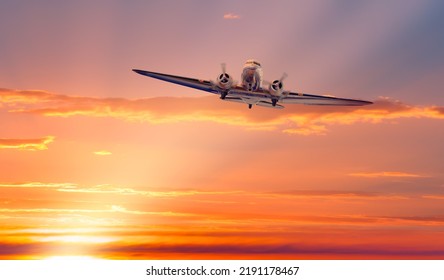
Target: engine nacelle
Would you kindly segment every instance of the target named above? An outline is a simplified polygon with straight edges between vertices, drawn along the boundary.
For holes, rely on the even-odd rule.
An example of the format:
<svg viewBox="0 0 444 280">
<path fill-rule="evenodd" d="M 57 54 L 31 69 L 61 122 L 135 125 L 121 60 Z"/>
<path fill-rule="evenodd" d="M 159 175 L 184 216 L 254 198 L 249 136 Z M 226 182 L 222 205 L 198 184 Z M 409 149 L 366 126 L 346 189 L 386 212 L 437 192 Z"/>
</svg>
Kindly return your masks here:
<svg viewBox="0 0 444 280">
<path fill-rule="evenodd" d="M 281 80 L 275 80 L 270 84 L 269 89 L 270 94 L 271 94 L 275 96 L 281 96 L 281 95 L 283 91 L 283 84 Z"/>
<path fill-rule="evenodd" d="M 230 75 L 227 74 L 227 73 L 223 73 L 219 75 L 217 79 L 217 86 L 222 89 L 226 90 L 230 89 L 233 85 L 233 80 Z"/>
</svg>

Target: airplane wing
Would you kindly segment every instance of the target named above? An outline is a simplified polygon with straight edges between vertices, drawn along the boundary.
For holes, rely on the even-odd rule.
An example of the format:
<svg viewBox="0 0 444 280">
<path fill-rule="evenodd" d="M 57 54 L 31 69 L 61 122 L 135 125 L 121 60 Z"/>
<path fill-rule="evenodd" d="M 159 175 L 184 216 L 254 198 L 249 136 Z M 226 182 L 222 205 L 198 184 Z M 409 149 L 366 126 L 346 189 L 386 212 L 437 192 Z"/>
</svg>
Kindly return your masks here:
<svg viewBox="0 0 444 280">
<path fill-rule="evenodd" d="M 274 107 L 271 102 L 269 102 L 264 100 L 260 100 L 256 99 L 252 101 L 250 101 L 249 97 L 236 97 L 228 95 L 224 100 L 225 101 L 235 102 L 239 103 L 252 104 L 259 106 L 271 108 L 276 109 L 282 109 L 285 107 L 277 103 Z"/>
<path fill-rule="evenodd" d="M 202 80 L 197 79 L 177 76 L 153 72 L 143 70 L 133 69 L 133 71 L 139 74 L 172 83 L 200 90 L 206 91 L 212 93 L 218 94 L 220 93 L 214 86 L 210 81 Z"/>
<path fill-rule="evenodd" d="M 372 104 L 373 102 L 361 100 L 342 98 L 335 97 L 331 96 L 317 95 L 303 93 L 290 92 L 284 93 L 280 100 L 281 103 L 290 104 L 295 104 L 318 105 L 327 105 L 348 106 L 360 106 Z"/>
<path fill-rule="evenodd" d="M 278 109 L 282 109 L 285 107 L 279 104 L 276 104 L 273 106 L 272 102 L 265 101 L 261 100 L 263 101 L 260 101 L 255 105 L 259 106 L 271 108 Z"/>
<path fill-rule="evenodd" d="M 351 99 L 320 95 L 292 92 L 286 91 L 279 98 L 279 103 L 290 104 L 323 105 L 354 106 L 359 106 L 371 104 L 373 102 Z M 240 102 L 273 108 L 281 109 L 284 107 L 278 104 L 274 106 L 269 100 L 271 101 L 272 96 L 267 89 L 261 88 L 254 92 L 244 90 L 241 86 L 235 86 L 231 89 L 227 91 L 227 96 L 223 99 L 227 101 Z M 142 70 L 134 69 L 132 70 L 139 74 L 168 82 L 216 94 L 221 94 L 221 91 L 210 81 L 184 77 Z"/>
</svg>

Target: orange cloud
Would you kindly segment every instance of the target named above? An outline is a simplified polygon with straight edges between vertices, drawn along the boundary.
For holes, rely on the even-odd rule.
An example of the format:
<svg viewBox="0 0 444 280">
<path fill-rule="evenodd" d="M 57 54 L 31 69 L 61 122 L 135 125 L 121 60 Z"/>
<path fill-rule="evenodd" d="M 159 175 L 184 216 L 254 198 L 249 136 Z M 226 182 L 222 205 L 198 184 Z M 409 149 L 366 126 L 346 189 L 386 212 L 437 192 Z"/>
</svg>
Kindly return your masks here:
<svg viewBox="0 0 444 280">
<path fill-rule="evenodd" d="M 444 200 L 444 195 L 426 195 L 422 196 L 422 198 L 427 199 L 433 199 L 440 200 Z"/>
<path fill-rule="evenodd" d="M 321 191 L 308 191 L 298 190 L 296 191 L 279 192 L 267 193 L 256 193 L 257 196 L 262 197 L 267 197 L 269 198 L 276 197 L 280 199 L 284 198 L 293 199 L 297 198 L 302 199 L 320 199 L 343 200 L 405 200 L 410 198 L 402 195 L 392 194 L 377 193 L 363 192 L 355 192 Z"/>
<path fill-rule="evenodd" d="M 2 193 L 8 188 L 21 194 L 14 196 L 14 200 L 24 199 L 27 203 L 4 203 L 0 210 L 0 222 L 3 226 L 0 236 L 0 258 L 37 257 L 46 254 L 75 254 L 84 253 L 95 257 L 118 258 L 180 258 L 180 254 L 187 258 L 223 258 L 233 253 L 238 258 L 282 258 L 286 256 L 293 259 L 297 256 L 305 259 L 310 254 L 321 259 L 333 244 L 335 248 L 332 253 L 338 251 L 346 258 L 368 258 L 374 254 L 381 254 L 381 258 L 388 258 L 392 249 L 399 256 L 417 257 L 412 248 L 420 250 L 441 250 L 443 245 L 441 230 L 444 224 L 444 216 L 431 213 L 418 213 L 414 210 L 419 203 L 435 204 L 433 208 L 441 206 L 440 201 L 425 201 L 422 196 L 394 194 L 381 192 L 326 190 L 302 190 L 296 187 L 292 190 L 264 192 L 259 189 L 252 191 L 230 191 L 170 190 L 149 191 L 148 187 L 133 188 L 104 185 L 85 187 L 75 184 L 30 182 L 26 183 L 1 183 Z M 366 252 L 364 244 L 372 244 L 372 249 L 379 246 L 384 251 Z M 44 249 L 19 249 L 25 243 L 32 247 L 50 246 Z M 228 205 L 215 204 L 212 200 L 236 202 Z M 305 245 L 314 248 L 306 251 L 302 250 Z M 123 199 L 117 195 L 133 195 Z M 401 211 L 404 207 L 413 210 L 408 212 Z M 374 204 L 382 211 L 374 211 Z M 60 190 L 66 193 L 51 194 Z M 59 200 L 55 204 L 48 200 Z M 437 257 L 443 256 L 437 251 Z"/>
<path fill-rule="evenodd" d="M 169 211 L 164 212 L 144 211 L 132 210 L 128 210 L 127 208 L 117 205 L 111 205 L 109 209 L 78 209 L 68 208 L 64 209 L 58 208 L 0 208 L 0 213 L 61 213 L 82 213 L 86 214 L 97 213 L 103 214 L 104 213 L 119 213 L 139 215 L 148 215 L 171 216 L 175 217 L 178 216 L 196 216 L 197 214 L 182 213 L 178 213 Z"/>
<path fill-rule="evenodd" d="M 241 127 L 254 130 L 279 130 L 284 133 L 302 135 L 322 135 L 328 133 L 328 127 L 334 125 L 350 125 L 358 123 L 377 123 L 408 118 L 444 119 L 444 108 L 435 106 L 415 106 L 402 103 L 402 102 L 382 97 L 375 101 L 374 105 L 363 107 L 337 107 L 290 105 L 284 110 L 273 110 L 265 108 L 256 108 L 249 110 L 244 106 L 223 102 L 213 96 L 209 96 L 198 98 L 177 98 L 173 97 L 151 98 L 132 100 L 120 98 L 105 98 L 77 97 L 60 95 L 38 91 L 19 91 L 2 89 L 0 93 L 1 101 L 10 112 L 21 113 L 29 113 L 52 117 L 67 117 L 80 115 L 95 117 L 111 117 L 128 121 L 145 122 L 156 124 L 184 122 L 211 122 Z"/>
<path fill-rule="evenodd" d="M 52 142 L 54 141 L 55 137 L 51 136 L 47 136 L 47 137 L 35 139 L 0 139 L 0 149 L 13 149 L 26 150 L 31 151 L 44 150 L 48 149 L 47 145 Z"/>
<path fill-rule="evenodd" d="M 162 198 L 163 197 L 168 198 L 188 196 L 207 195 L 213 195 L 217 196 L 222 195 L 232 195 L 245 193 L 242 191 L 211 191 L 189 190 L 164 190 L 160 191 L 156 190 L 139 190 L 127 187 L 123 187 L 108 185 L 96 185 L 87 187 L 83 187 L 76 184 L 68 183 L 52 183 L 30 182 L 25 183 L 1 183 L 0 188 L 25 188 L 48 189 L 54 189 L 59 192 L 76 193 L 103 194 L 130 195 L 137 195 Z"/>
<path fill-rule="evenodd" d="M 416 178 L 425 177 L 425 176 L 417 174 L 412 173 L 400 172 L 362 172 L 358 173 L 353 173 L 349 174 L 350 176 L 361 177 L 371 178 L 388 177 L 399 177 Z"/>
<path fill-rule="evenodd" d="M 26 104 L 40 103 L 46 100 L 50 101 L 54 95 L 48 92 L 35 90 L 25 91 L 12 90 L 8 89 L 0 88 L 0 104 L 5 104 L 10 105 L 21 104 L 25 103 Z"/>
<path fill-rule="evenodd" d="M 112 155 L 112 153 L 108 151 L 104 150 L 100 150 L 102 151 L 97 151 L 93 153 L 96 155 L 103 156 Z"/>
<path fill-rule="evenodd" d="M 75 188 L 76 186 L 75 184 L 65 183 L 50 183 L 32 182 L 28 182 L 26 183 L 6 183 L 0 184 L 0 188 L 69 188 Z"/>
<path fill-rule="evenodd" d="M 240 15 L 239 15 L 232 13 L 226 13 L 228 14 L 224 14 L 223 18 L 228 20 L 239 19 L 241 18 Z"/>
</svg>

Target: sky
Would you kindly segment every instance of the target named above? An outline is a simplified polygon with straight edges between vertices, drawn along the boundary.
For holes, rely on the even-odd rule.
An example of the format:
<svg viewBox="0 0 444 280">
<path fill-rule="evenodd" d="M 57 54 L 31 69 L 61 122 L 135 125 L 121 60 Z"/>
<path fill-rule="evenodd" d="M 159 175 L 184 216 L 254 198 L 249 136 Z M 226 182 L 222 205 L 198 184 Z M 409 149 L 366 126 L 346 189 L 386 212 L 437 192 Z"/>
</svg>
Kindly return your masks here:
<svg viewBox="0 0 444 280">
<path fill-rule="evenodd" d="M 444 5 L 442 1 L 254 1 L 154 1 L 16 1 L 2 0 L 0 9 L 0 259 L 96 258 L 101 259 L 444 259 L 444 80 Z M 256 58 L 263 66 L 265 80 L 273 80 L 287 73 L 284 87 L 290 90 L 374 101 L 373 105 L 362 107 L 339 107 L 288 105 L 283 110 L 255 107 L 250 111 L 246 105 L 221 101 L 217 96 L 138 75 L 130 70 L 134 68 L 202 79 L 214 79 L 221 72 L 220 63 L 226 63 L 228 72 L 239 81 L 243 63 L 250 58 Z"/>
</svg>

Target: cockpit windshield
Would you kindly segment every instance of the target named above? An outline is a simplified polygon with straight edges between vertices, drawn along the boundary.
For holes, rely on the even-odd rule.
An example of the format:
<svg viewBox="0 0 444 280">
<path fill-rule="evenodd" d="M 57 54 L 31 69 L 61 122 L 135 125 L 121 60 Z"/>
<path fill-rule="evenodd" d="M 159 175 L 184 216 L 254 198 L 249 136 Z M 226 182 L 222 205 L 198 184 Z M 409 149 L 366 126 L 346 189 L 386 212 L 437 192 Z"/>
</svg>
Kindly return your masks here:
<svg viewBox="0 0 444 280">
<path fill-rule="evenodd" d="M 246 64 L 253 64 L 257 66 L 261 67 L 261 64 L 255 60 L 248 60 L 247 59 Z"/>
</svg>

